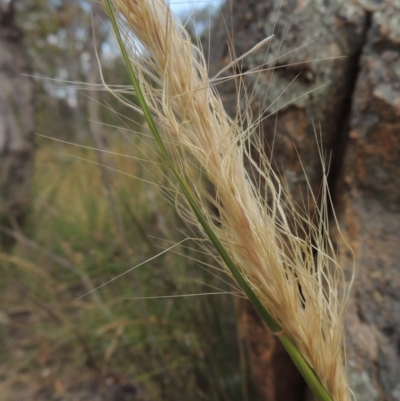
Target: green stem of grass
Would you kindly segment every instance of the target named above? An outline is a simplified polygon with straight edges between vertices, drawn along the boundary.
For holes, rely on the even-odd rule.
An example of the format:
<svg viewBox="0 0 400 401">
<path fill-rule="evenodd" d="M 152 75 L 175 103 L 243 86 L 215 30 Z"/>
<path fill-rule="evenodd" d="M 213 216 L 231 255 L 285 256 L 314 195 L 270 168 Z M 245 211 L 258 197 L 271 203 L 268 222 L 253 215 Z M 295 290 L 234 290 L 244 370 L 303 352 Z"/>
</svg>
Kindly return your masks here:
<svg viewBox="0 0 400 401">
<path fill-rule="evenodd" d="M 236 267 L 234 263 L 202 213 L 184 180 L 174 166 L 156 126 L 154 119 L 142 93 L 139 81 L 131 63 L 117 23 L 116 17 L 111 4 L 111 0 L 104 0 L 106 10 L 108 14 L 122 54 L 131 81 L 136 93 L 139 104 L 143 111 L 144 116 L 155 139 L 165 161 L 177 180 L 180 187 L 189 204 L 205 232 L 238 284 L 272 332 L 276 334 L 298 369 L 314 394 L 319 401 L 333 401 L 333 399 L 321 382 L 314 371 L 304 358 L 294 343 L 282 330 L 280 326 L 264 307 L 247 282 Z"/>
</svg>

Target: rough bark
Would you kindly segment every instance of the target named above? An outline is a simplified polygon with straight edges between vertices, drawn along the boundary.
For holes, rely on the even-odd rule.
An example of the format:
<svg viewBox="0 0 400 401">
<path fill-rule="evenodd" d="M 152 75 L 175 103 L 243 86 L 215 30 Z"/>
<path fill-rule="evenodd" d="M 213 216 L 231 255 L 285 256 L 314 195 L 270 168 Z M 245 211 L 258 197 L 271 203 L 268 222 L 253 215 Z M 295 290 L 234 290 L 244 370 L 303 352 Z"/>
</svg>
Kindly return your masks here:
<svg viewBox="0 0 400 401">
<path fill-rule="evenodd" d="M 28 76 L 21 74 L 29 74 L 27 59 L 23 43 L 23 34 L 15 24 L 13 9 L 13 2 L 0 1 L 0 222 L 9 226 L 19 226 L 28 208 L 31 190 L 32 170 L 32 160 L 34 125 L 33 100 L 33 82 Z M 3 243 L 8 241 L 2 238 Z"/>
<path fill-rule="evenodd" d="M 238 0 L 227 3 L 223 10 L 224 20 L 217 21 L 211 33 L 212 40 L 205 50 L 210 56 L 211 76 L 230 62 L 233 53 L 239 56 L 253 47 L 257 42 L 274 33 L 275 37 L 269 48 L 260 49 L 224 74 L 247 73 L 258 66 L 279 68 L 245 76 L 250 91 L 256 90 L 257 96 L 252 103 L 253 115 L 277 113 L 261 123 L 267 149 L 273 143 L 273 155 L 278 171 L 285 176 L 291 191 L 301 205 L 307 197 L 307 185 L 301 162 L 314 193 L 318 192 L 321 176 L 321 163 L 314 131 L 313 120 L 320 127 L 322 147 L 328 154 L 332 152 L 329 180 L 345 235 L 359 254 L 359 267 L 347 323 L 347 339 L 351 384 L 359 400 L 400 400 L 400 388 L 398 384 L 400 355 L 400 291 L 398 238 L 400 233 L 400 149 L 400 106 L 399 85 L 400 13 L 398 1 L 276 0 Z M 254 379 L 263 400 L 296 400 L 303 396 L 301 384 L 276 339 L 271 336 L 247 303 L 242 301 L 240 308 L 240 323 L 249 354 Z M 233 115 L 236 111 L 236 87 L 232 81 L 218 86 L 227 108 Z M 349 264 L 349 255 L 342 255 L 343 263 Z M 306 204 L 311 216 L 314 205 Z M 309 60 L 335 58 L 318 62 Z"/>
<path fill-rule="evenodd" d="M 301 376 L 293 365 L 287 353 L 280 343 L 272 333 L 265 325 L 251 304 L 246 300 L 241 299 L 238 301 L 239 309 L 239 332 L 243 340 L 247 350 L 252 376 L 252 380 L 256 387 L 256 390 L 260 396 L 260 400 L 265 400 L 269 401 L 276 400 L 301 401 L 305 399 L 305 385 Z"/>
<path fill-rule="evenodd" d="M 358 401 L 400 401 L 400 200 L 400 2 L 388 1 L 369 9 L 371 13 L 371 24 L 363 51 L 356 87 L 353 97 L 350 129 L 347 150 L 337 189 L 337 210 L 346 236 L 358 255 L 356 280 L 347 320 L 347 352 L 350 369 L 351 384 L 358 397 Z M 344 264 L 347 258 L 343 254 Z"/>
</svg>

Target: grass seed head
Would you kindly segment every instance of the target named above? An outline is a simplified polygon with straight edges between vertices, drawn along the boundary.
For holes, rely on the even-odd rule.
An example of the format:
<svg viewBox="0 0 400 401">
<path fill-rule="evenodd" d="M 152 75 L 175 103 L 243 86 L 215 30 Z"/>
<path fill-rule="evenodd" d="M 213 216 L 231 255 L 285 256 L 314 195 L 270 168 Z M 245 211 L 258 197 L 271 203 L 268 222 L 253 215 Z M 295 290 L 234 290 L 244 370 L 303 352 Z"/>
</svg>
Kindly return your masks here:
<svg viewBox="0 0 400 401">
<path fill-rule="evenodd" d="M 133 31 L 135 39 L 128 35 L 134 56 L 131 61 L 137 75 L 147 104 L 150 108 L 174 155 L 175 165 L 210 225 L 244 277 L 264 306 L 296 345 L 334 399 L 344 401 L 350 399 L 343 350 L 343 317 L 347 296 L 343 269 L 335 260 L 335 251 L 329 239 L 327 206 L 328 198 L 326 178 L 323 180 L 322 201 L 317 213 L 316 223 L 299 210 L 276 174 L 262 148 L 256 127 L 248 123 L 252 118 L 247 108 L 248 98 L 237 103 L 246 105 L 235 119 L 231 119 L 224 110 L 221 100 L 209 79 L 205 60 L 200 49 L 193 45 L 190 37 L 183 27 L 171 13 L 167 4 L 162 0 L 114 0 L 115 7 L 124 17 L 125 28 Z M 183 199 L 178 205 L 184 217 L 205 233 Z M 258 160 L 252 160 L 249 149 L 256 145 L 259 156 Z M 252 170 L 257 172 L 257 185 L 245 165 L 246 158 Z M 238 81 L 242 86 L 240 93 L 245 93 L 243 81 Z M 194 168 L 199 170 L 199 174 L 192 173 Z"/>
</svg>

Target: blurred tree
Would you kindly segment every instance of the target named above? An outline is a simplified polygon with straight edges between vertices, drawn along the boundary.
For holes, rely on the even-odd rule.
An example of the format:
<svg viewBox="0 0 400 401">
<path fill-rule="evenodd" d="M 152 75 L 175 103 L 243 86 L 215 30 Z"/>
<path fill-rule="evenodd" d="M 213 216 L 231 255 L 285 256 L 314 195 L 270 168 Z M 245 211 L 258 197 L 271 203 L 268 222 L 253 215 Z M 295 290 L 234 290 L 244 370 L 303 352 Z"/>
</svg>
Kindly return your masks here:
<svg viewBox="0 0 400 401">
<path fill-rule="evenodd" d="M 27 46 L 32 63 L 33 75 L 41 78 L 35 80 L 38 88 L 37 111 L 38 133 L 51 136 L 56 132 L 58 137 L 67 137 L 73 135 L 84 136 L 84 132 L 87 128 L 85 114 L 86 99 L 76 87 L 78 82 L 86 82 L 87 58 L 85 47 L 87 39 L 87 29 L 91 24 L 90 3 L 86 1 L 68 0 L 20 0 L 16 5 L 19 24 L 26 34 Z"/>
<path fill-rule="evenodd" d="M 108 21 L 102 17 L 100 4 L 84 0 L 20 0 L 16 3 L 17 19 L 22 29 L 26 34 L 26 42 L 32 64 L 32 74 L 36 76 L 37 96 L 36 102 L 37 130 L 39 134 L 61 138 L 74 138 L 87 139 L 90 126 L 89 122 L 90 100 L 94 95 L 100 104 L 106 103 L 118 112 L 126 111 L 126 107 L 121 105 L 110 93 L 89 91 L 93 74 L 92 68 L 93 42 L 92 37 L 93 17 L 96 22 L 96 31 L 99 37 L 98 54 L 101 54 L 104 77 L 109 84 L 118 83 L 128 83 L 128 78 L 123 63 L 119 62 L 120 56 L 109 33 Z M 119 117 L 114 113 L 101 107 L 98 120 L 117 125 Z M 92 15 L 92 8 L 97 9 Z"/>
<path fill-rule="evenodd" d="M 20 226 L 28 209 L 30 198 L 32 174 L 32 162 L 34 123 L 33 99 L 34 89 L 32 81 L 27 75 L 30 71 L 28 67 L 26 50 L 24 45 L 22 32 L 16 25 L 14 17 L 14 1 L 0 0 L 0 147 L 0 220 L 2 225 L 10 226 L 16 228 Z M 2 243 L 6 246 L 10 244 L 9 237 L 2 235 Z"/>
<path fill-rule="evenodd" d="M 231 0 L 225 5 L 221 19 L 212 27 L 210 47 L 205 40 L 205 54 L 210 54 L 211 76 L 230 62 L 232 53 L 240 56 L 265 37 L 274 33 L 275 37 L 269 46 L 254 53 L 227 71 L 226 75 L 244 73 L 250 92 L 255 89 L 258 95 L 252 104 L 254 115 L 275 115 L 261 122 L 267 149 L 273 144 L 273 155 L 277 171 L 285 177 L 292 192 L 300 205 L 305 205 L 311 216 L 315 207 L 307 198 L 307 184 L 300 159 L 314 193 L 318 193 L 321 177 L 320 157 L 316 143 L 313 120 L 321 126 L 323 148 L 331 154 L 329 180 L 338 216 L 345 236 L 358 254 L 359 265 L 347 320 L 347 350 L 351 385 L 359 401 L 400 400 L 400 297 L 399 252 L 398 239 L 400 235 L 400 68 L 400 44 L 399 3 L 392 1 L 334 2 L 287 0 Z M 269 333 L 251 306 L 244 301 L 239 304 L 241 332 L 248 349 L 253 376 L 263 400 L 304 400 L 304 386 L 276 338 Z M 232 81 L 218 88 L 229 111 L 234 114 L 237 106 L 235 85 Z M 344 254 L 340 256 L 345 266 L 351 267 L 350 255 Z M 260 73 L 250 73 L 255 67 L 264 67 Z M 340 244 L 340 235 L 332 233 Z"/>
</svg>

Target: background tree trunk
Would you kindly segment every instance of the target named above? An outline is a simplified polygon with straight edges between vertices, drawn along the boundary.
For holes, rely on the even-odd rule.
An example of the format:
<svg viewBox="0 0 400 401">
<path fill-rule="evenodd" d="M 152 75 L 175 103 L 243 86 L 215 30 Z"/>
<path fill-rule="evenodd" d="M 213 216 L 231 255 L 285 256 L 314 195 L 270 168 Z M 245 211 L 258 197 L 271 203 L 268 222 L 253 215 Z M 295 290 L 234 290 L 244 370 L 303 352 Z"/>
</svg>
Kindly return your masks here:
<svg viewBox="0 0 400 401">
<path fill-rule="evenodd" d="M 21 74 L 28 74 L 27 59 L 22 39 L 22 33 L 15 24 L 14 17 L 13 2 L 0 0 L 0 223 L 8 226 L 17 227 L 21 224 L 28 207 L 30 198 L 32 173 L 32 160 L 34 125 L 33 100 L 33 81 L 27 76 Z M 2 243 L 7 245 L 9 241 L 7 236 L 2 236 Z"/>
<path fill-rule="evenodd" d="M 400 6 L 398 1 L 358 1 L 242 0 L 232 0 L 223 7 L 224 18 L 216 22 L 211 32 L 211 46 L 205 45 L 205 53 L 210 55 L 210 76 L 231 62 L 231 54 L 239 56 L 251 49 L 258 42 L 274 32 L 275 36 L 269 48 L 260 49 L 232 68 L 225 74 L 248 73 L 255 67 L 263 66 L 263 72 L 244 76 L 251 92 L 256 89 L 257 97 L 252 104 L 254 115 L 276 113 L 261 123 L 267 150 L 274 144 L 272 152 L 277 171 L 286 177 L 289 187 L 300 205 L 304 204 L 312 216 L 314 205 L 307 200 L 307 185 L 301 162 L 314 193 L 318 193 L 321 179 L 321 164 L 313 122 L 330 161 L 329 183 L 344 234 L 357 252 L 359 266 L 347 321 L 347 346 L 351 385 L 359 400 L 400 400 L 400 277 L 399 272 L 400 248 L 396 244 L 400 235 L 400 50 Z M 254 380 L 263 400 L 304 400 L 304 386 L 278 342 L 268 331 L 247 302 L 241 302 L 239 306 L 241 331 L 248 350 Z M 236 112 L 236 87 L 232 80 L 218 87 L 225 104 L 231 114 Z M 349 255 L 341 255 L 343 263 L 350 268 L 351 262 Z M 333 233 L 339 243 L 339 235 Z"/>
<path fill-rule="evenodd" d="M 337 188 L 337 210 L 344 233 L 358 255 L 356 280 L 347 320 L 347 352 L 350 368 L 350 376 L 352 387 L 358 396 L 358 401 L 400 400 L 400 208 L 400 2 L 383 1 L 380 8 L 370 8 L 370 22 L 367 39 L 363 49 L 355 91 L 352 97 L 351 119 L 346 153 Z M 343 264 L 348 258 L 343 254 Z"/>
</svg>

